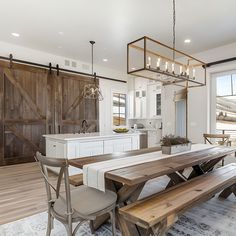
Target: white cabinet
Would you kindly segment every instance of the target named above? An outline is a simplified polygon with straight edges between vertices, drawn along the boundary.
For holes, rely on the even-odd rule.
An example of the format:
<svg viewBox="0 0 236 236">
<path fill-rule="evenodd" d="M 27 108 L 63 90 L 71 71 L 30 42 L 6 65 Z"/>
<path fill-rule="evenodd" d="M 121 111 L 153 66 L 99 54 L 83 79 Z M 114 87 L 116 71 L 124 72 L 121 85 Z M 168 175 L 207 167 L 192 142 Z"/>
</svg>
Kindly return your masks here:
<svg viewBox="0 0 236 236">
<path fill-rule="evenodd" d="M 147 92 L 148 90 L 147 107 L 148 118 L 161 118 L 161 86 L 156 84 L 157 83 L 152 83 L 154 84 L 149 84 L 148 87 Z"/>
<path fill-rule="evenodd" d="M 157 82 L 150 82 L 149 80 L 142 78 L 133 78 L 133 80 L 132 87 L 128 88 L 131 90 L 128 93 L 128 110 L 129 118 L 132 119 L 151 119 L 155 118 L 160 119 L 161 117 L 161 84 Z"/>
<path fill-rule="evenodd" d="M 79 143 L 79 155 L 77 156 L 82 157 L 90 156 L 99 155 L 103 154 L 104 150 L 103 152 L 103 141 L 96 141 L 94 142 L 83 142 Z"/>
<path fill-rule="evenodd" d="M 52 157 L 65 158 L 66 155 L 65 148 L 64 144 L 60 142 L 49 140 L 46 143 L 46 150 L 47 156 Z"/>
<path fill-rule="evenodd" d="M 96 133 L 92 135 L 90 133 L 86 138 L 86 134 L 69 134 L 47 135 L 43 135 L 46 139 L 46 156 L 50 157 L 63 158 L 68 158 L 68 159 L 92 156 L 105 154 L 117 152 L 122 152 L 131 150 L 135 150 L 140 148 L 139 140 L 139 133 L 117 134 L 113 134 L 101 136 L 102 135 Z M 69 167 L 69 174 L 72 175 L 82 172 L 77 168 Z M 58 169 L 53 168 L 52 170 L 55 172 L 58 172 Z"/>
<path fill-rule="evenodd" d="M 106 154 L 116 152 L 122 152 L 132 150 L 132 139 L 130 138 L 124 138 L 126 139 L 122 139 L 106 140 L 104 142 L 104 154 Z"/>
<path fill-rule="evenodd" d="M 158 142 L 159 143 L 157 131 L 148 131 L 148 147 L 153 147 L 158 146 Z"/>
</svg>

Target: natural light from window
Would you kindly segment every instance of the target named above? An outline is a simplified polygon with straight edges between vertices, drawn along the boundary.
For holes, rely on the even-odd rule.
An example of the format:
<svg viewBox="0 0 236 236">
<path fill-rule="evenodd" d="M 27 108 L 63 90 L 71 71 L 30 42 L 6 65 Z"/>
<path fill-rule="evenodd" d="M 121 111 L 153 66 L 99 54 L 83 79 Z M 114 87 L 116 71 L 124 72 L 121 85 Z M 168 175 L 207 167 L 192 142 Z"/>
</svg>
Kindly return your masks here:
<svg viewBox="0 0 236 236">
<path fill-rule="evenodd" d="M 233 135 L 235 139 L 236 137 L 236 74 L 227 74 L 229 75 L 220 76 L 216 78 L 216 89 L 217 93 L 216 106 L 216 126 L 217 132 L 222 133 L 230 133 L 232 138 Z"/>
</svg>

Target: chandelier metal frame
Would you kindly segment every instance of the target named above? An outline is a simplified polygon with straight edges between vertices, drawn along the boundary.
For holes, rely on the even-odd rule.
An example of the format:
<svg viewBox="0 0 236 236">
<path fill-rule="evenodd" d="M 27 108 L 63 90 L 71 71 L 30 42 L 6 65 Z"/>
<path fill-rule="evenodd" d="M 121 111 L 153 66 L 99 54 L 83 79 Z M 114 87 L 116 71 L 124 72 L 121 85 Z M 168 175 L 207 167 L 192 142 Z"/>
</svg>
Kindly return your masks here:
<svg viewBox="0 0 236 236">
<path fill-rule="evenodd" d="M 175 48 L 176 40 L 176 34 L 175 29 L 176 23 L 175 0 L 173 0 L 173 26 L 172 30 L 173 36 L 173 42 L 172 47 L 146 36 L 144 36 L 127 44 L 127 73 L 136 76 L 159 81 L 164 85 L 168 85 L 173 84 L 178 86 L 191 88 L 192 87 L 198 87 L 206 85 L 206 63 L 181 51 L 180 51 Z M 143 63 L 137 66 L 138 63 L 134 64 L 138 57 L 143 57 Z M 196 80 L 198 79 L 196 75 L 201 78 L 201 81 Z M 131 51 L 134 52 L 133 57 L 131 55 Z M 155 59 L 155 67 L 153 62 Z"/>
</svg>

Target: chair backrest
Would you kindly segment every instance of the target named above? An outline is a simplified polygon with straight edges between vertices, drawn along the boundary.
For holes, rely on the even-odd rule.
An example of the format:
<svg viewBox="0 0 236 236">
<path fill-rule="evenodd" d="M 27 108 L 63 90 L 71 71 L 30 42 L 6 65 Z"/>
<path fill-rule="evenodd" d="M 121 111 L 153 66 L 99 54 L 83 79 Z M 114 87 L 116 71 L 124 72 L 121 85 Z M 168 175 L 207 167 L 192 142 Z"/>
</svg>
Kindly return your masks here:
<svg viewBox="0 0 236 236">
<path fill-rule="evenodd" d="M 54 158 L 43 156 L 41 153 L 37 152 L 35 157 L 36 161 L 38 161 L 40 165 L 41 172 L 44 178 L 45 182 L 47 195 L 48 203 L 50 204 L 56 200 L 52 197 L 52 190 L 55 191 L 56 197 L 56 198 L 60 198 L 60 193 L 62 180 L 64 180 L 66 197 L 67 213 L 68 215 L 73 213 L 72 212 L 71 203 L 70 186 L 69 182 L 68 165 L 68 161 L 65 159 Z M 56 187 L 50 182 L 48 174 L 48 167 L 55 167 L 60 169 L 57 181 Z"/>
<path fill-rule="evenodd" d="M 228 143 L 230 138 L 230 135 L 228 134 L 203 134 L 204 139 L 205 143 L 213 144 L 211 140 L 212 139 L 218 139 L 218 140 L 220 139 L 221 141 L 218 141 L 218 144 L 223 145 Z"/>
</svg>

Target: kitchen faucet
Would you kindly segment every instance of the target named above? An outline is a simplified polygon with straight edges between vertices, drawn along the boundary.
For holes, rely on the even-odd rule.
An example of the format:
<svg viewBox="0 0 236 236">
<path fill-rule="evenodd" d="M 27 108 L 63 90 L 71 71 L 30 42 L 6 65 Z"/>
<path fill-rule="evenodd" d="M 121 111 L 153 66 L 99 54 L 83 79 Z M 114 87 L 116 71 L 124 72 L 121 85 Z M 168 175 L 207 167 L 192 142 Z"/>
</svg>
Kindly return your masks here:
<svg viewBox="0 0 236 236">
<path fill-rule="evenodd" d="M 86 133 L 88 126 L 88 122 L 84 119 L 82 122 L 82 126 L 81 124 L 82 128 L 82 133 Z"/>
</svg>

